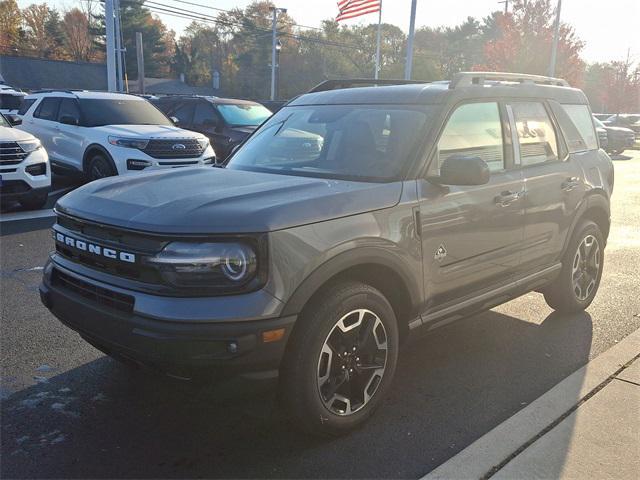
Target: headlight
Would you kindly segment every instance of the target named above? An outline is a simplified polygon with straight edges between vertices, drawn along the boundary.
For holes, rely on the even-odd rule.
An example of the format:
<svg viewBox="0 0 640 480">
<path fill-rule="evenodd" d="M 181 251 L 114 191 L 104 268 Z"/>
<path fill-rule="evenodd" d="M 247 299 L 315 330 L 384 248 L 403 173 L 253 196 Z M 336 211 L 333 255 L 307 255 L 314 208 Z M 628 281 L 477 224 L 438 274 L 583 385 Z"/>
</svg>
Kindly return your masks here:
<svg viewBox="0 0 640 480">
<path fill-rule="evenodd" d="M 203 138 L 197 138 L 197 140 L 202 150 L 206 150 L 206 149 L 209 145 L 209 139 L 205 137 L 201 137 Z"/>
<path fill-rule="evenodd" d="M 148 146 L 149 140 L 147 139 L 127 138 L 123 137 L 109 136 L 108 140 L 111 145 L 123 147 L 128 148 L 133 148 L 143 150 Z"/>
<path fill-rule="evenodd" d="M 33 139 L 17 142 L 24 152 L 29 153 L 33 152 L 41 148 L 42 148 L 41 142 L 37 139 L 33 138 L 35 139 Z"/>
<path fill-rule="evenodd" d="M 220 288 L 234 288 L 244 286 L 256 277 L 258 262 L 256 251 L 251 245 L 238 242 L 200 243 L 174 242 L 169 244 L 158 254 L 147 261 L 156 266 L 167 283 L 179 287 Z"/>
</svg>

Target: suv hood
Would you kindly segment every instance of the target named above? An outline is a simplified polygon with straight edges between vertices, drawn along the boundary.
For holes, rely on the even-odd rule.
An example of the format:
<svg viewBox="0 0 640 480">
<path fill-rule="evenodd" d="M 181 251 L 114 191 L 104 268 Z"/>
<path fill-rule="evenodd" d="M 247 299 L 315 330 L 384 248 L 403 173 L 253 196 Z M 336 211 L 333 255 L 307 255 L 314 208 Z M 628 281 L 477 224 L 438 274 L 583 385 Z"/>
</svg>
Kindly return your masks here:
<svg viewBox="0 0 640 480">
<path fill-rule="evenodd" d="M 402 190 L 402 182 L 383 183 L 368 183 L 289 176 L 205 167 L 151 172 L 140 175 L 127 175 L 99 180 L 86 185 L 66 195 L 58 201 L 56 208 L 59 212 L 100 223 L 141 231 L 172 234 L 215 234 L 268 232 L 391 207 L 398 203 Z"/>
<path fill-rule="evenodd" d="M 13 142 L 31 140 L 35 138 L 32 135 L 24 131 L 20 130 L 16 128 L 0 127 L 0 142 Z"/>
<path fill-rule="evenodd" d="M 137 138 L 181 139 L 188 138 L 200 138 L 204 135 L 182 129 L 175 126 L 147 125 L 109 125 L 100 127 L 100 131 L 110 135 Z"/>
</svg>

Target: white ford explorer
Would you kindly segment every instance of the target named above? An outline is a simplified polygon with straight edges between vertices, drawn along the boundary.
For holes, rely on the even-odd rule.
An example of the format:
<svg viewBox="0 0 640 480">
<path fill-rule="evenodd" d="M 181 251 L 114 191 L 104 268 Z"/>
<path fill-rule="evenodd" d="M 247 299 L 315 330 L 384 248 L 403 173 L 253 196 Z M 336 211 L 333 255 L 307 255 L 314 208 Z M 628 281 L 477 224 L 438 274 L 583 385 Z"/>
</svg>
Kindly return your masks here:
<svg viewBox="0 0 640 480">
<path fill-rule="evenodd" d="M 214 164 L 215 154 L 205 135 L 178 128 L 161 112 L 145 99 L 133 95 L 86 91 L 47 91 L 26 96 L 25 103 L 31 104 L 22 117 L 23 122 L 20 128 L 38 137 L 43 143 L 49 154 L 52 166 L 57 170 L 81 173 L 90 181 L 109 176 L 144 170 Z"/>
<path fill-rule="evenodd" d="M 15 115 L 4 116 L 0 113 L 0 204 L 4 205 L 11 201 L 19 201 L 24 208 L 31 209 L 39 209 L 45 205 L 51 185 L 51 170 L 49 165 L 47 153 L 39 141 L 31 135 L 13 128 L 9 119 L 16 125 L 21 121 Z"/>
</svg>

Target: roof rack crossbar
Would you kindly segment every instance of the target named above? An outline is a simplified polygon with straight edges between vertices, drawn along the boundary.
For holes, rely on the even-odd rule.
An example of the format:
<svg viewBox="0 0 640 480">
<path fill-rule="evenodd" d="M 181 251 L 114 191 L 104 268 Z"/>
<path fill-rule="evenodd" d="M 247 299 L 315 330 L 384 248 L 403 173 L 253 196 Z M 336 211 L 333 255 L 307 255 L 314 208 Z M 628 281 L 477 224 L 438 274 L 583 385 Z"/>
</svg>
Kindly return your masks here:
<svg viewBox="0 0 640 480">
<path fill-rule="evenodd" d="M 391 79 L 335 79 L 333 80 L 327 80 L 321 83 L 310 90 L 306 93 L 314 93 L 339 89 L 351 88 L 360 86 L 397 85 L 422 84 L 429 83 L 424 81 L 401 80 Z"/>
<path fill-rule="evenodd" d="M 500 81 L 546 85 L 569 87 L 569 83 L 563 79 L 546 76 L 515 73 L 491 72 L 460 72 L 455 75 L 449 86 L 450 90 L 460 87 L 466 87 L 474 85 L 484 85 L 486 81 Z"/>
<path fill-rule="evenodd" d="M 72 94 L 76 92 L 81 92 L 86 90 L 78 89 L 41 89 L 37 90 L 31 91 L 31 94 L 50 93 L 67 93 Z"/>
</svg>

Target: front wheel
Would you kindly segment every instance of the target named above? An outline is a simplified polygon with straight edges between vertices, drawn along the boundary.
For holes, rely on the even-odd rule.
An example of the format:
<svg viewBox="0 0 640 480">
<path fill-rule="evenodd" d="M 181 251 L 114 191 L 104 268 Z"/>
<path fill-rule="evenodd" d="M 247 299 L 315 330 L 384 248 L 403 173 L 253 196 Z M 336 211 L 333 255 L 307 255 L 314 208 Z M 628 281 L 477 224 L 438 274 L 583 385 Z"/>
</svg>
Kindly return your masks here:
<svg viewBox="0 0 640 480">
<path fill-rule="evenodd" d="M 117 175 L 117 171 L 111 161 L 101 154 L 97 154 L 92 156 L 88 163 L 88 166 L 86 176 L 89 182 L 103 178 Z"/>
<path fill-rule="evenodd" d="M 290 340 L 291 346 L 283 361 L 282 371 L 281 396 L 285 411 L 300 428 L 315 435 L 332 436 L 342 435 L 363 424 L 373 413 L 390 387 L 395 371 L 399 346 L 397 322 L 393 309 L 384 296 L 376 288 L 357 282 L 346 282 L 332 288 L 305 309 Z"/>
<path fill-rule="evenodd" d="M 590 221 L 584 221 L 577 229 L 568 246 L 563 259 L 561 271 L 557 279 L 544 289 L 545 300 L 550 307 L 557 311 L 569 313 L 573 313 L 585 310 L 592 302 L 597 292 L 603 271 L 604 259 L 604 238 L 598 225 Z"/>
</svg>

